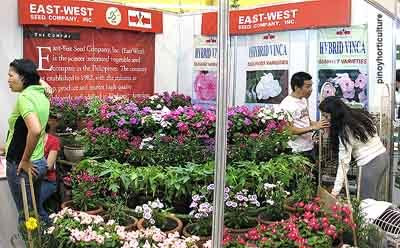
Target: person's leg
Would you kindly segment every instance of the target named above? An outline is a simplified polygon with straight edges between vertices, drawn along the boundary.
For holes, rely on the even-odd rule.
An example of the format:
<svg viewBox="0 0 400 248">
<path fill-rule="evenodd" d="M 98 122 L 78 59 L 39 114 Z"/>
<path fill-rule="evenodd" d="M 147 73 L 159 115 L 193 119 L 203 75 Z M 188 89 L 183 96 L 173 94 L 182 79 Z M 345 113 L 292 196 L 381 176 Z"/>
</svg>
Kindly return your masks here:
<svg viewBox="0 0 400 248">
<path fill-rule="evenodd" d="M 44 206 L 45 201 L 56 191 L 56 182 L 46 181 L 48 180 L 43 180 L 41 186 L 40 192 L 40 196 L 38 208 L 39 214 L 43 220 L 47 223 L 51 222 L 50 221 L 49 216 Z"/>
<path fill-rule="evenodd" d="M 360 185 L 359 184 L 360 190 L 360 198 L 363 199 L 371 198 L 376 200 L 380 199 L 379 192 L 387 167 L 387 158 L 388 154 L 386 153 L 380 155 L 362 167 Z"/>
<path fill-rule="evenodd" d="M 41 159 L 32 162 L 37 169 L 38 170 L 38 174 L 36 178 L 35 176 L 34 183 L 34 187 L 36 204 L 40 216 L 43 221 L 47 221 L 48 219 L 48 215 L 46 219 L 46 215 L 43 216 L 41 213 L 40 209 L 41 203 L 41 192 L 43 180 L 47 172 L 47 162 L 45 159 Z"/>
<path fill-rule="evenodd" d="M 7 161 L 6 164 L 7 168 L 6 169 L 6 174 L 10 190 L 18 212 L 18 223 L 20 223 L 24 220 L 23 209 L 22 196 L 20 184 L 20 178 L 17 174 L 17 169 L 18 165 L 16 162 L 12 161 Z"/>
</svg>

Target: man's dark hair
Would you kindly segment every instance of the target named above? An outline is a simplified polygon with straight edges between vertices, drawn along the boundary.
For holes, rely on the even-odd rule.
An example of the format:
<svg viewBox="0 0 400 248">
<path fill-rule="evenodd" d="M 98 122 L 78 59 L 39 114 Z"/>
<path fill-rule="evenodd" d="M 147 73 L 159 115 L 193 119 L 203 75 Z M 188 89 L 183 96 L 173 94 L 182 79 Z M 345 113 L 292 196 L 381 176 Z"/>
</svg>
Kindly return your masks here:
<svg viewBox="0 0 400 248">
<path fill-rule="evenodd" d="M 396 81 L 400 81 L 400 69 L 397 69 L 396 72 Z"/>
<path fill-rule="evenodd" d="M 294 74 L 291 79 L 291 87 L 294 92 L 295 90 L 295 86 L 299 87 L 297 88 L 302 88 L 304 84 L 304 81 L 313 79 L 311 78 L 313 77 L 309 74 L 305 72 L 298 72 Z"/>
<path fill-rule="evenodd" d="M 24 89 L 32 85 L 38 85 L 40 80 L 40 77 L 37 71 L 37 67 L 35 63 L 32 61 L 28 59 L 15 59 L 15 60 L 11 62 L 9 66 L 13 68 L 18 75 L 20 76 L 23 83 L 23 87 Z"/>
</svg>

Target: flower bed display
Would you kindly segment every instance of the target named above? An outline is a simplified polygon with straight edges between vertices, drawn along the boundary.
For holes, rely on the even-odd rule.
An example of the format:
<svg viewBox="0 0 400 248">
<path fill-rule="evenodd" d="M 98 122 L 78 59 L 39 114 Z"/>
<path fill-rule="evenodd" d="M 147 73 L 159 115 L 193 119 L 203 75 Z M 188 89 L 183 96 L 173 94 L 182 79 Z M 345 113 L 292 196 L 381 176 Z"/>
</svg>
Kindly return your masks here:
<svg viewBox="0 0 400 248">
<path fill-rule="evenodd" d="M 216 119 L 215 110 L 191 105 L 189 98 L 182 95 L 165 93 L 149 97 L 128 98 L 86 99 L 83 103 L 86 113 L 78 118 L 86 120 L 86 128 L 75 131 L 84 137 L 83 141 L 86 151 L 85 156 L 96 158 L 83 160 L 75 167 L 68 178 L 72 188 L 72 201 L 70 206 L 76 210 L 89 211 L 101 207 L 106 211 L 102 213 L 107 222 L 97 217 L 97 226 L 82 226 L 79 220 L 81 214 L 70 209 L 62 211 L 55 220 L 52 235 L 56 241 L 69 238 L 68 245 L 106 247 L 144 247 L 154 244 L 158 246 L 157 240 L 150 240 L 142 235 L 157 227 L 166 232 L 171 228 L 181 232 L 184 225 L 184 236 L 199 235 L 202 239 L 197 238 L 186 241 L 178 236 L 172 235 L 182 247 L 195 247 L 204 243 L 211 234 L 212 200 L 213 193 L 215 126 Z M 228 109 L 228 140 L 225 201 L 225 224 L 231 235 L 238 238 L 259 224 L 262 220 L 277 221 L 289 218 L 284 206 L 300 200 L 307 201 L 314 197 L 316 188 L 312 180 L 312 166 L 305 157 L 291 153 L 287 142 L 292 138 L 286 128 L 288 116 L 282 112 L 278 112 L 266 107 L 249 109 L 245 105 Z M 134 217 L 138 219 L 137 228 L 143 231 L 121 233 L 123 228 L 117 225 L 131 225 Z M 75 238 L 76 233 L 79 237 L 86 235 L 96 238 L 89 241 Z M 78 222 L 69 227 L 71 218 Z M 132 235 L 136 236 L 134 240 L 125 240 Z M 176 216 L 178 221 L 172 223 Z"/>
</svg>

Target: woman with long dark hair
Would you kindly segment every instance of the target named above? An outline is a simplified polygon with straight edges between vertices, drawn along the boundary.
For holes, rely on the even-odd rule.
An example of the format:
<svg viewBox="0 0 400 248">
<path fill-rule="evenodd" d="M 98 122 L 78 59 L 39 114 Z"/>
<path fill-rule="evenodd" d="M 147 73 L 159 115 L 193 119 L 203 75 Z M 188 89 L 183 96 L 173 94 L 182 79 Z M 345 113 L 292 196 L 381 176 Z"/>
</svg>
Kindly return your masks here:
<svg viewBox="0 0 400 248">
<path fill-rule="evenodd" d="M 362 199 L 370 198 L 377 199 L 379 192 L 379 186 L 384 176 L 387 163 L 387 155 L 386 150 L 379 137 L 371 115 L 367 111 L 360 109 L 353 109 L 348 106 L 338 97 L 330 96 L 325 99 L 320 103 L 319 108 L 330 121 L 330 133 L 331 141 L 335 150 L 339 152 L 339 164 L 332 194 L 337 197 L 343 186 L 345 174 L 348 172 L 351 159 L 353 157 L 357 163 L 357 166 L 362 167 L 361 171 L 360 190 L 360 195 Z"/>
</svg>

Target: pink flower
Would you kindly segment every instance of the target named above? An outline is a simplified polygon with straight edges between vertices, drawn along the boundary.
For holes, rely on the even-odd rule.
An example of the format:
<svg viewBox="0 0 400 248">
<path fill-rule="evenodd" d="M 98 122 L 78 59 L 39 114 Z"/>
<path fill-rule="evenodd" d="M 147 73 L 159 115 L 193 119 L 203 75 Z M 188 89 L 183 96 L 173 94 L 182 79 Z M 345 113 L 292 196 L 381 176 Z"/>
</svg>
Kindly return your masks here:
<svg viewBox="0 0 400 248">
<path fill-rule="evenodd" d="M 366 74 L 360 73 L 355 81 L 355 87 L 357 87 L 361 89 L 364 89 L 366 86 L 368 82 L 368 78 Z"/>
<path fill-rule="evenodd" d="M 340 87 L 342 91 L 343 95 L 344 98 L 348 98 L 349 99 L 354 98 L 355 93 L 354 88 L 354 82 L 352 81 L 347 73 L 343 73 L 345 74 L 338 74 L 338 78 L 336 78 L 336 85 L 337 83 Z"/>
<path fill-rule="evenodd" d="M 200 71 L 197 75 L 194 82 L 194 86 L 196 95 L 200 100 L 206 100 L 208 101 L 217 99 L 216 98 L 217 78 L 215 72 L 206 72 Z"/>
<path fill-rule="evenodd" d="M 179 131 L 183 133 L 187 132 L 188 130 L 188 126 L 187 124 L 183 122 L 179 122 L 177 125 Z"/>
</svg>

